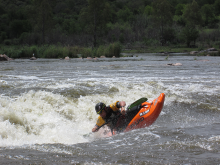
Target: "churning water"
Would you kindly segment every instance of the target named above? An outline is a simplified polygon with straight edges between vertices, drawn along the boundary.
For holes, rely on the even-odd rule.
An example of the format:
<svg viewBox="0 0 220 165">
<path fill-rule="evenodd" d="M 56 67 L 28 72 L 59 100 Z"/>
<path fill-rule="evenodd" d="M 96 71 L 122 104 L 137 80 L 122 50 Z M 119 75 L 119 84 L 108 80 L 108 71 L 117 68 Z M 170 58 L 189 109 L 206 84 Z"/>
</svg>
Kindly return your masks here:
<svg viewBox="0 0 220 165">
<path fill-rule="evenodd" d="M 0 164 L 122 164 L 220 164 L 220 57 L 199 57 L 184 55 L 170 55 L 168 59 L 164 56 L 152 54 L 135 54 L 134 57 L 92 60 L 82 59 L 72 59 L 68 61 L 52 59 L 40 59 L 33 61 L 25 59 L 6 62 L 0 62 Z M 98 117 L 94 110 L 95 104 L 101 101 L 110 104 L 118 100 L 125 100 L 127 105 L 142 97 L 146 97 L 150 100 L 157 97 L 164 92 L 166 96 L 163 110 L 154 124 L 146 128 L 135 130 L 110 137 L 101 137 L 102 130 L 89 136 L 83 136 L 90 133 Z M 168 63 L 181 63 L 181 66 L 169 66 Z"/>
</svg>

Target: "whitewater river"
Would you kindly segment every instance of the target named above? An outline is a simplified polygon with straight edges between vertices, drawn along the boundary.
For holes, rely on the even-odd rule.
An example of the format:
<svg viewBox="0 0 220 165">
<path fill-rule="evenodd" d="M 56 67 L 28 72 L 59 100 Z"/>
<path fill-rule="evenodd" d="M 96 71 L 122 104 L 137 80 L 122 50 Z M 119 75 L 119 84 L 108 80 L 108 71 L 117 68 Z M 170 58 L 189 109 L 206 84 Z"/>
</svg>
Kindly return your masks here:
<svg viewBox="0 0 220 165">
<path fill-rule="evenodd" d="M 68 61 L 55 59 L 39 59 L 35 61 L 23 59 L 0 63 L 0 164 L 50 164 L 54 165 L 69 164 L 112 164 L 134 164 L 188 164 L 220 164 L 220 57 L 212 57 L 208 56 L 202 57 L 190 56 L 186 54 L 182 55 L 170 55 L 167 60 L 165 55 L 147 54 L 134 54 L 134 57 L 111 59 L 88 60 L 84 59 L 72 59 Z M 125 100 L 127 105 L 142 97 L 146 97 L 150 100 L 157 98 L 161 93 L 165 93 L 166 97 L 162 111 L 155 123 L 149 127 L 136 130 L 110 137 L 102 137 L 101 132 L 108 128 L 103 128 L 100 132 L 87 136 L 83 136 L 90 133 L 98 117 L 94 109 L 95 104 L 101 101 L 110 104 L 118 100 Z M 168 66 L 167 63 L 181 63 L 181 66 Z"/>
</svg>

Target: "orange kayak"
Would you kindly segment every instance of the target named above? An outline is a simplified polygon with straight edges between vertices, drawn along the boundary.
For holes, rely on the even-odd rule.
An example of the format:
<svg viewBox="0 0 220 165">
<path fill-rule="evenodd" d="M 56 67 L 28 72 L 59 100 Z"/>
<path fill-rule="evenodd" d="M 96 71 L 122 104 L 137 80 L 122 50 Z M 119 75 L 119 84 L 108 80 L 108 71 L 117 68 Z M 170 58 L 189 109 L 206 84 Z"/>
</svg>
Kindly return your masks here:
<svg viewBox="0 0 220 165">
<path fill-rule="evenodd" d="M 141 128 L 147 127 L 153 124 L 159 116 L 163 107 L 165 99 L 165 94 L 163 93 L 161 93 L 159 97 L 151 101 L 147 101 L 142 103 L 135 109 L 126 113 L 128 114 L 124 116 L 120 116 L 114 129 L 116 131 L 113 131 L 113 135 L 121 132 L 125 132 L 136 129 Z"/>
</svg>

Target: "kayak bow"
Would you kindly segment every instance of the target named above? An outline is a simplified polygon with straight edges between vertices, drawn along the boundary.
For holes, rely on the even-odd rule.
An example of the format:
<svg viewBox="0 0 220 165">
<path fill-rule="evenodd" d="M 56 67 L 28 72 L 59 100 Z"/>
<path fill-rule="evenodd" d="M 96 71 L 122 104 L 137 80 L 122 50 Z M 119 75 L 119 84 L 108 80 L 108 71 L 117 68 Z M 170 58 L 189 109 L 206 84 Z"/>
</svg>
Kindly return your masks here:
<svg viewBox="0 0 220 165">
<path fill-rule="evenodd" d="M 114 130 L 117 130 L 112 134 L 116 134 L 122 132 L 127 132 L 135 129 L 147 127 L 153 124 L 159 116 L 163 107 L 165 99 L 165 94 L 163 93 L 161 93 L 159 97 L 151 101 L 145 101 L 143 102 L 139 105 L 137 105 L 130 110 L 129 108 L 127 111 L 127 115 L 125 116 L 120 116 Z"/>
<path fill-rule="evenodd" d="M 141 104 L 141 108 L 142 107 L 138 113 L 130 122 L 124 131 L 125 132 L 135 129 L 147 127 L 153 124 L 159 116 L 160 113 L 163 107 L 165 98 L 165 94 L 163 93 L 161 93 L 159 97 L 155 99 L 151 102 L 145 102 Z"/>
</svg>

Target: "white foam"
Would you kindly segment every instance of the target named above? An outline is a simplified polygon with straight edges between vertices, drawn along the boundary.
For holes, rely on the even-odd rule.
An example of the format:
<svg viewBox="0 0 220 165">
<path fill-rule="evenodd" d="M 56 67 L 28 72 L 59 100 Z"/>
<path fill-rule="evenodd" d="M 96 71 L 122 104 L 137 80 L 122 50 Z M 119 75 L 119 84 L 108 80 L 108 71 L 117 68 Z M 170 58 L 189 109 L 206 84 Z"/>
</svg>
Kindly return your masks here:
<svg viewBox="0 0 220 165">
<path fill-rule="evenodd" d="M 23 95 L 16 100 L 3 99 L 2 97 L 0 100 L 0 117 L 1 115 L 0 122 L 1 129 L 0 132 L 1 137 L 0 140 L 0 146 L 32 144 L 53 143 L 58 143 L 71 144 L 89 141 L 82 137 L 82 134 L 88 132 L 92 128 L 87 126 L 90 125 L 91 126 L 92 121 L 88 120 L 92 116 L 85 111 L 88 111 L 88 106 L 83 105 L 85 108 L 78 107 L 78 105 L 72 101 L 65 98 L 60 95 L 42 91 L 34 92 L 36 91 L 31 91 Z"/>
<path fill-rule="evenodd" d="M 78 99 L 74 98 L 65 97 L 60 94 L 55 94 L 51 92 L 41 91 L 29 91 L 29 92 L 16 97 L 17 99 L 10 97 L 0 96 L 0 124 L 1 128 L 0 133 L 0 146 L 6 146 L 30 144 L 56 143 L 73 144 L 87 142 L 92 139 L 85 139 L 82 135 L 90 133 L 98 117 L 94 110 L 95 103 L 103 102 L 108 105 L 116 101 L 125 100 L 128 106 L 136 100 L 142 97 L 147 97 L 149 101 L 158 97 L 161 92 L 166 94 L 165 105 L 170 103 L 176 100 L 190 103 L 194 101 L 186 96 L 189 93 L 198 93 L 207 92 L 208 85 L 196 83 L 183 83 L 180 81 L 176 83 L 165 83 L 174 79 L 168 77 L 163 78 L 163 81 L 155 77 L 139 77 L 141 78 L 123 77 L 108 78 L 107 77 L 98 79 L 92 78 L 88 78 L 80 79 L 77 83 L 76 79 L 67 79 L 64 81 L 52 81 L 34 84 L 28 83 L 23 86 L 28 87 L 41 87 L 53 89 L 82 89 L 82 86 L 89 90 L 93 90 L 88 95 L 82 96 Z M 209 89 L 208 93 L 213 94 L 217 89 Z M 190 123 L 195 118 L 187 118 L 186 123 Z M 100 91 L 104 88 L 107 92 L 96 93 L 96 89 Z M 163 110 L 161 115 L 164 115 Z M 110 91 L 114 88 L 113 92 Z M 35 77 L 29 77 L 30 79 Z M 25 76 L 22 78 L 26 79 Z M 182 120 L 183 125 L 185 124 Z M 96 138 L 95 136 L 91 138 Z"/>
<path fill-rule="evenodd" d="M 31 76 L 17 75 L 15 76 L 11 75 L 11 77 L 12 77 L 25 80 L 39 80 L 40 78 L 36 76 Z"/>
</svg>

